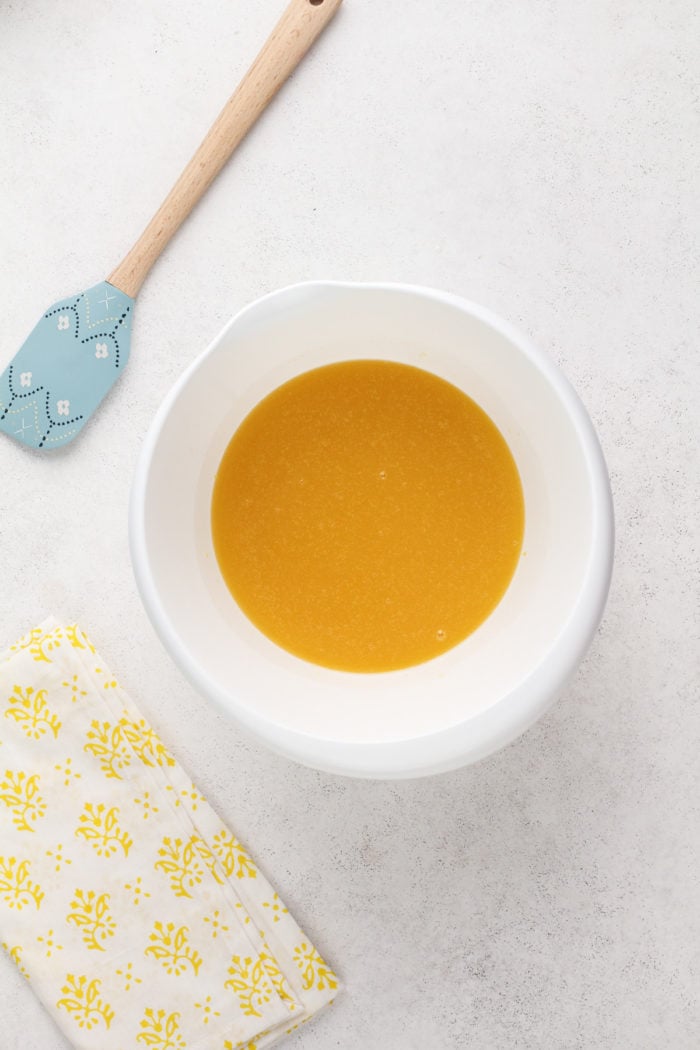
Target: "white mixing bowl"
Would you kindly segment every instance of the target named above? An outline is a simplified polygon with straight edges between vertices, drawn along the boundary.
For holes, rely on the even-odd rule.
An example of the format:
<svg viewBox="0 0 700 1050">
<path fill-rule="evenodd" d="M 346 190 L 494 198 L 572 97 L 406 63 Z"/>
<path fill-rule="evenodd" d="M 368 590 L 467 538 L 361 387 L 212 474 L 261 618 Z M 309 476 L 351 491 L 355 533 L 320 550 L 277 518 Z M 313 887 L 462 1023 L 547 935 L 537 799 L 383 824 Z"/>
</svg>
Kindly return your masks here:
<svg viewBox="0 0 700 1050">
<path fill-rule="evenodd" d="M 543 713 L 582 657 L 600 620 L 608 590 L 613 554 L 613 514 L 607 470 L 593 427 L 578 397 L 555 365 L 511 326 L 483 308 L 442 292 L 401 285 L 356 285 L 324 282 L 298 285 L 270 294 L 239 313 L 178 381 L 158 411 L 144 444 L 133 486 L 130 519 L 132 560 L 144 604 L 166 648 L 194 686 L 270 748 L 295 760 L 328 771 L 364 777 L 411 777 L 447 770 L 477 760 L 513 740 Z M 217 566 L 210 529 L 210 506 L 214 476 L 225 448 L 240 422 L 265 395 L 297 374 L 320 365 L 351 358 L 377 358 L 408 363 L 431 371 L 466 391 L 490 415 L 506 439 L 518 465 L 525 495 L 526 525 L 522 558 L 505 597 L 484 624 L 461 644 L 432 661 L 404 670 L 374 675 L 337 672 L 312 665 L 280 649 L 249 622 L 229 594 Z"/>
</svg>

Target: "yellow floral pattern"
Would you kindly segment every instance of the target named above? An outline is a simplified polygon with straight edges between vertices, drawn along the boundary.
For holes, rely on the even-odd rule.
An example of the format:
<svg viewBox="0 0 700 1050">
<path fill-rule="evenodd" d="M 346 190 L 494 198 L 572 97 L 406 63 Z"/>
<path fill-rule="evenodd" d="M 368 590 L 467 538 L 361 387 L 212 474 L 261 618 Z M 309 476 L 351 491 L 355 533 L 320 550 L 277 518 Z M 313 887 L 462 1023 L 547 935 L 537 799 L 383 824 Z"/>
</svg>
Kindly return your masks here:
<svg viewBox="0 0 700 1050">
<path fill-rule="evenodd" d="M 195 1002 L 194 1005 L 195 1009 L 201 1011 L 201 1016 L 202 1022 L 205 1026 L 208 1025 L 213 1018 L 221 1016 L 220 1012 L 213 1009 L 211 996 L 207 996 L 202 1002 Z"/>
<path fill-rule="evenodd" d="M 4 779 L 0 783 L 0 800 L 12 812 L 12 822 L 19 831 L 35 832 L 34 824 L 46 814 L 46 803 L 39 793 L 39 774 L 28 775 L 23 771 L 16 772 L 6 770 Z"/>
<path fill-rule="evenodd" d="M 16 684 L 13 689 L 13 693 L 8 699 L 9 706 L 5 713 L 5 717 L 14 720 L 20 727 L 27 737 L 38 740 L 50 731 L 56 738 L 61 727 L 61 723 L 56 714 L 51 711 L 46 700 L 46 689 L 37 690 L 30 686 L 23 688 Z"/>
<path fill-rule="evenodd" d="M 159 807 L 153 802 L 149 791 L 143 792 L 143 797 L 134 798 L 134 804 L 140 807 L 143 819 L 146 820 L 152 816 L 159 812 Z"/>
<path fill-rule="evenodd" d="M 26 980 L 30 981 L 30 976 L 22 963 L 21 954 L 22 950 L 20 946 L 18 945 L 11 947 L 5 942 L 2 942 L 2 947 L 15 964 L 19 972 Z"/>
<path fill-rule="evenodd" d="M 98 804 L 86 803 L 83 811 L 79 818 L 80 822 L 75 832 L 76 837 L 82 837 L 88 842 L 99 856 L 110 857 L 122 850 L 124 855 L 128 855 L 129 850 L 133 844 L 131 837 L 120 828 L 118 820 L 120 810 L 116 806 L 109 809 L 102 803 Z"/>
<path fill-rule="evenodd" d="M 63 945 L 59 944 L 56 939 L 56 935 L 53 929 L 49 929 L 47 933 L 43 936 L 39 935 L 36 939 L 44 951 L 46 958 L 50 958 L 55 952 L 63 950 Z"/>
<path fill-rule="evenodd" d="M 338 988 L 338 979 L 313 946 L 307 942 L 303 942 L 294 949 L 294 960 L 302 975 L 303 989 L 309 990 L 315 987 L 320 991 Z"/>
<path fill-rule="evenodd" d="M 211 916 L 203 916 L 203 923 L 208 924 L 210 935 L 215 941 L 219 935 L 230 931 L 230 927 L 226 925 L 218 910 L 215 910 Z"/>
<path fill-rule="evenodd" d="M 258 873 L 255 865 L 248 853 L 237 839 L 226 829 L 222 829 L 214 835 L 212 842 L 213 851 L 219 859 L 225 873 L 229 877 L 234 876 L 239 879 L 246 878 L 256 878 Z"/>
<path fill-rule="evenodd" d="M 201 883 L 205 873 L 196 845 L 192 838 L 183 843 L 180 838 L 172 839 L 167 835 L 163 840 L 162 844 L 158 851 L 158 858 L 154 865 L 155 870 L 165 873 L 169 879 L 170 886 L 177 897 L 192 897 L 192 890 Z"/>
<path fill-rule="evenodd" d="M 51 858 L 54 868 L 54 872 L 59 873 L 65 867 L 72 864 L 72 860 L 65 855 L 63 851 L 63 845 L 59 843 L 54 849 L 45 851 L 45 856 Z"/>
<path fill-rule="evenodd" d="M 330 1000 L 337 981 L 243 846 L 224 824 L 123 690 L 80 629 L 49 621 L 0 657 L 0 942 L 74 1045 L 91 1050 L 266 1050 L 292 1023 L 303 1023 Z"/>
<path fill-rule="evenodd" d="M 69 755 L 62 763 L 58 763 L 54 765 L 54 769 L 60 773 L 63 779 L 63 786 L 67 787 L 71 786 L 72 782 L 82 779 L 82 774 L 73 768 L 72 759 Z"/>
<path fill-rule="evenodd" d="M 176 929 L 175 924 L 171 922 L 166 924 L 157 921 L 149 939 L 151 943 L 145 950 L 144 954 L 158 960 L 168 974 L 179 976 L 187 971 L 192 972 L 197 976 L 202 963 L 202 959 L 198 952 L 189 945 L 189 930 L 185 925 Z"/>
<path fill-rule="evenodd" d="M 106 690 L 111 689 L 115 689 L 119 686 L 114 678 L 101 666 L 94 666 L 94 673 L 97 675 L 105 675 L 106 677 L 100 680 L 101 687 Z"/>
<path fill-rule="evenodd" d="M 276 992 L 280 998 L 288 1007 L 291 1013 L 296 1010 L 296 1005 L 292 991 L 283 972 L 282 971 L 278 962 L 274 956 L 266 940 L 263 937 L 263 949 L 260 954 L 260 958 L 267 974 Z"/>
<path fill-rule="evenodd" d="M 61 683 L 63 687 L 70 690 L 71 702 L 76 703 L 80 697 L 87 696 L 87 690 L 81 689 L 79 679 L 77 674 L 74 674 L 69 681 L 64 681 Z"/>
<path fill-rule="evenodd" d="M 164 745 L 153 728 L 148 725 L 144 719 L 130 719 L 124 716 L 119 723 L 125 740 L 127 740 L 135 753 L 146 766 L 171 767 L 175 766 L 175 760 Z"/>
<path fill-rule="evenodd" d="M 180 1013 L 174 1012 L 168 1015 L 164 1009 L 156 1010 L 147 1008 L 140 1026 L 144 1030 L 136 1036 L 136 1040 L 152 1050 L 186 1050 L 187 1045 L 179 1030 Z"/>
<path fill-rule="evenodd" d="M 94 654 L 95 650 L 87 635 L 75 624 L 65 626 L 65 635 L 72 648 L 88 651 Z"/>
<path fill-rule="evenodd" d="M 80 931 L 83 941 L 89 950 L 104 951 L 106 942 L 115 935 L 116 923 L 110 911 L 110 894 L 104 893 L 99 895 L 94 891 L 86 891 L 77 888 L 70 906 L 70 911 L 66 919 L 67 924 L 73 925 Z"/>
<path fill-rule="evenodd" d="M 76 624 L 65 626 L 57 626 L 47 629 L 40 627 L 35 628 L 30 631 L 9 648 L 8 652 L 10 656 L 27 649 L 35 662 L 51 663 L 55 654 L 55 650 L 59 649 L 64 639 L 68 641 L 72 648 L 84 650 L 95 651 L 87 637 Z"/>
<path fill-rule="evenodd" d="M 10 647 L 9 652 L 11 654 L 20 652 L 22 650 L 27 649 L 31 652 L 34 645 L 44 636 L 44 632 L 42 628 L 35 628 L 25 635 Z"/>
<path fill-rule="evenodd" d="M 41 628 L 36 628 L 31 631 L 10 648 L 10 652 L 17 652 L 23 649 L 28 649 L 35 662 L 52 663 L 52 652 L 59 647 L 64 636 L 62 627 L 57 627 L 53 630 L 45 631 Z"/>
<path fill-rule="evenodd" d="M 143 719 L 137 720 L 121 717 L 117 722 L 93 720 L 88 731 L 84 750 L 98 758 L 101 767 L 107 778 L 123 779 L 135 756 L 145 765 L 151 767 L 160 767 L 173 766 L 175 762 L 155 732 Z"/>
<path fill-rule="evenodd" d="M 87 742 L 84 746 L 84 751 L 93 754 L 99 761 L 102 770 L 107 778 L 122 779 L 122 775 L 132 762 L 132 751 L 124 738 L 119 724 L 114 725 L 107 721 L 93 720 L 87 735 Z"/>
<path fill-rule="evenodd" d="M 284 915 L 288 914 L 288 910 L 281 901 L 276 891 L 273 895 L 272 900 L 266 900 L 262 902 L 262 907 L 268 910 L 274 923 L 279 923 Z"/>
<path fill-rule="evenodd" d="M 190 840 L 194 849 L 203 862 L 215 881 L 221 885 L 225 884 L 225 879 L 220 866 L 214 853 L 200 836 L 194 835 Z"/>
<path fill-rule="evenodd" d="M 137 876 L 132 883 L 124 883 L 124 889 L 130 894 L 131 902 L 136 908 L 145 900 L 151 898 L 151 894 L 147 891 L 143 885 L 141 876 Z"/>
<path fill-rule="evenodd" d="M 124 990 L 128 993 L 134 985 L 138 985 L 143 983 L 141 978 L 134 975 L 132 962 L 128 962 L 124 970 L 120 969 L 116 969 L 115 972 L 116 976 L 121 977 L 123 982 Z"/>
<path fill-rule="evenodd" d="M 61 990 L 63 997 L 56 1002 L 57 1008 L 66 1010 L 79 1027 L 89 1030 L 103 1023 L 108 1030 L 115 1016 L 114 1011 L 100 996 L 101 982 L 98 978 L 91 980 L 85 975 L 75 976 L 71 974 L 67 974 L 64 985 Z"/>
<path fill-rule="evenodd" d="M 39 909 L 44 898 L 44 894 L 39 885 L 30 879 L 30 864 L 28 860 L 19 860 L 14 857 L 6 858 L 0 855 L 0 897 L 10 908 L 20 911 L 26 906 L 32 904 Z"/>
<path fill-rule="evenodd" d="M 175 789 L 172 785 L 168 785 L 167 789 L 172 795 L 171 802 L 176 808 L 183 804 L 187 805 L 193 813 L 197 811 L 198 806 L 202 803 L 206 803 L 206 799 L 199 792 L 193 783 L 189 788 L 183 788 L 176 794 Z"/>
<path fill-rule="evenodd" d="M 226 981 L 224 986 L 231 989 L 238 998 L 240 1007 L 245 1015 L 250 1016 L 262 1017 L 262 1009 L 270 1000 L 274 993 L 268 977 L 262 958 L 258 955 L 254 957 L 244 957 L 233 955 L 228 972 L 231 978 Z"/>
</svg>

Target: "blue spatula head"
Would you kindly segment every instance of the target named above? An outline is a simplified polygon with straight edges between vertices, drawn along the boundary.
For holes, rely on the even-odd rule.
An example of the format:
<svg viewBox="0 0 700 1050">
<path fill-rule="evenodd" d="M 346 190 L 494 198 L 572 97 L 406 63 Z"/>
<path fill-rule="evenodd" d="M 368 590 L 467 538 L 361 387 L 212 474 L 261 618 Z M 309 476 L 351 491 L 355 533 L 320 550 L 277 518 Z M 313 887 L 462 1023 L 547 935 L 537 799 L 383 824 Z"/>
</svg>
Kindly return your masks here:
<svg viewBox="0 0 700 1050">
<path fill-rule="evenodd" d="M 84 292 L 56 303 L 46 311 L 0 378 L 0 429 L 25 445 L 37 449 L 54 449 L 74 439 L 121 374 L 128 359 L 134 300 L 107 282 L 102 282 Z"/>
</svg>

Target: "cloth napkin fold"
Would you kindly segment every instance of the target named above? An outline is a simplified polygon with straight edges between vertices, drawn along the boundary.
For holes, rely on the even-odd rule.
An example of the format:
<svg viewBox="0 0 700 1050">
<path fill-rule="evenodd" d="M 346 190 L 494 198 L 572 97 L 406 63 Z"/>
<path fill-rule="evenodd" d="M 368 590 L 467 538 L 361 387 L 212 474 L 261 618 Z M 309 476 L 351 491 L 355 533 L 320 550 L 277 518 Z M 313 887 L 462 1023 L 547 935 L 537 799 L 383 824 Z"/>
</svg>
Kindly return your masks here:
<svg viewBox="0 0 700 1050">
<path fill-rule="evenodd" d="M 76 1050 L 263 1050 L 332 1001 L 339 983 L 243 847 L 215 813 L 122 689 L 81 628 L 48 620 L 0 656 L 0 941 Z"/>
</svg>

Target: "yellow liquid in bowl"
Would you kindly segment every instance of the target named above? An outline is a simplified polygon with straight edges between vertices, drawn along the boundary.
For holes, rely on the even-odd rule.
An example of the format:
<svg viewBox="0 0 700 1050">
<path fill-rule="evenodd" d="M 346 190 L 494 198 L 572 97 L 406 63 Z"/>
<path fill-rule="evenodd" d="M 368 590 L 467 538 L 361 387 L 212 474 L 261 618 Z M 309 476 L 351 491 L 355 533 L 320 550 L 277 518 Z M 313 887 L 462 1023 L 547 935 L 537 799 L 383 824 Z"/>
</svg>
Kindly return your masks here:
<svg viewBox="0 0 700 1050">
<path fill-rule="evenodd" d="M 240 608 L 267 637 L 298 657 L 336 670 L 383 673 L 428 661 L 461 642 L 487 618 L 505 593 L 520 557 L 524 527 L 524 502 L 518 470 L 504 438 L 485 412 L 455 386 L 421 369 L 389 361 L 352 360 L 313 369 L 278 387 L 252 410 L 235 433 L 224 454 L 215 479 L 211 515 L 214 547 L 223 578 Z"/>
</svg>

